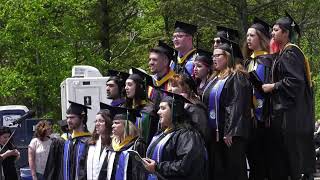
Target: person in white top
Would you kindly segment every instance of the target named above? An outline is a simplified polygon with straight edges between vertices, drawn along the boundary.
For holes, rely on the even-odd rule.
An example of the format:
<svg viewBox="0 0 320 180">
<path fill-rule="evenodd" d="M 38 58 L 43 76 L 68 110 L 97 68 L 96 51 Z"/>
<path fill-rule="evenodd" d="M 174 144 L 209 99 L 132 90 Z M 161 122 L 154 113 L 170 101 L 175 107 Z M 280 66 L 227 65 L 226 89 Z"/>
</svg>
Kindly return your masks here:
<svg viewBox="0 0 320 180">
<path fill-rule="evenodd" d="M 105 174 L 107 170 L 106 168 L 102 168 L 103 162 L 108 159 L 109 150 L 111 149 L 111 144 L 112 124 L 111 115 L 109 110 L 101 110 L 96 114 L 95 128 L 93 133 L 92 138 L 89 142 L 89 147 L 87 155 L 86 167 L 87 173 L 87 180 L 97 180 L 100 174 Z"/>
<path fill-rule="evenodd" d="M 31 171 L 32 177 L 33 180 L 44 180 L 43 176 L 47 161 L 50 147 L 52 141 L 49 136 L 52 134 L 52 126 L 50 122 L 45 120 L 42 120 L 36 125 L 34 137 L 31 141 L 28 147 L 28 156 L 29 166 Z"/>
</svg>

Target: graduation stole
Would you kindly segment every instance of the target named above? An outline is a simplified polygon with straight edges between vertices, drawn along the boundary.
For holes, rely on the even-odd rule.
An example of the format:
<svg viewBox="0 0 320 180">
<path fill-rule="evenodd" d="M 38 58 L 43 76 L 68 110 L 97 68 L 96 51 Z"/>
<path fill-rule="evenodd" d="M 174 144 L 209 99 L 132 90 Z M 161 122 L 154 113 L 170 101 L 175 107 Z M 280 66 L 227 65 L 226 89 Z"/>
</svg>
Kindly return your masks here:
<svg viewBox="0 0 320 180">
<path fill-rule="evenodd" d="M 174 76 L 175 74 L 175 73 L 171 68 L 168 73 L 160 80 L 159 81 L 155 79 L 154 80 L 154 84 L 158 87 L 162 87 L 160 86 L 164 85 L 164 87 L 160 88 L 166 91 L 169 91 L 171 87 L 170 78 Z M 149 99 L 153 99 L 156 94 L 157 94 L 155 89 L 153 87 L 149 86 L 148 87 L 148 97 Z"/>
<path fill-rule="evenodd" d="M 251 56 L 252 59 L 249 65 L 248 69 L 249 73 L 251 71 L 256 71 L 257 74 L 259 78 L 262 82 L 265 82 L 266 74 L 266 66 L 262 64 L 255 62 L 257 61 L 257 57 L 261 55 L 264 55 L 269 54 L 265 51 L 254 51 L 254 52 Z M 263 108 L 264 97 L 257 91 L 253 88 L 253 102 L 255 110 L 255 116 L 258 121 L 259 121 L 263 120 L 261 119 Z"/>
<path fill-rule="evenodd" d="M 151 142 L 147 149 L 147 154 L 150 155 L 151 155 L 151 159 L 155 160 L 157 163 L 161 162 L 162 158 L 163 149 L 164 147 L 173 135 L 174 135 L 175 131 L 174 131 L 167 134 L 164 132 L 158 135 L 153 137 Z M 156 180 L 158 179 L 156 175 L 152 174 L 148 174 L 148 179 L 146 180 Z M 157 143 L 154 148 L 151 148 L 154 146 L 154 143 Z M 153 149 L 153 151 L 151 150 Z"/>
<path fill-rule="evenodd" d="M 127 169 L 129 160 L 129 156 L 130 157 L 128 152 L 126 151 L 122 151 L 120 154 L 116 170 L 115 179 L 116 180 L 126 180 L 127 178 Z M 132 146 L 127 150 L 132 149 L 133 146 Z"/>
<path fill-rule="evenodd" d="M 304 58 L 304 62 L 306 74 L 306 79 L 307 77 L 308 84 L 310 88 L 313 86 L 312 83 L 311 74 L 310 65 L 308 60 L 302 50 L 296 45 L 291 43 L 287 43 L 284 48 L 284 50 L 290 46 L 293 46 L 299 49 L 302 54 L 303 54 Z"/>
<path fill-rule="evenodd" d="M 85 148 L 85 143 L 83 140 L 87 137 L 83 136 L 79 136 L 71 140 L 70 139 L 68 140 L 64 143 L 63 160 L 63 180 L 73 180 L 73 177 L 71 177 L 70 171 L 72 167 L 70 167 L 75 165 L 73 164 L 71 164 L 71 160 L 70 153 L 76 153 L 75 158 L 76 162 L 75 166 L 76 166 L 75 176 L 76 180 L 78 176 L 79 164 L 80 160 L 83 155 Z M 76 151 L 70 151 L 70 147 L 74 145 L 73 150 L 75 147 Z M 75 140 L 75 145 L 73 141 L 73 140 Z"/>
<path fill-rule="evenodd" d="M 87 177 L 91 177 L 91 179 L 98 179 L 99 174 L 103 163 L 108 153 L 108 152 L 105 147 L 103 150 L 102 148 L 101 141 L 101 136 L 99 136 L 99 138 L 95 145 L 91 145 L 89 148 L 87 160 Z M 102 154 L 101 151 L 101 150 L 102 150 Z"/>
<path fill-rule="evenodd" d="M 135 126 L 139 128 L 142 132 L 141 133 L 142 136 L 145 141 L 146 142 L 147 142 L 150 132 L 150 130 L 151 122 L 149 113 L 144 112 L 140 112 L 141 116 L 142 117 L 137 117 L 136 119 Z"/>
<path fill-rule="evenodd" d="M 126 136 L 124 140 L 120 143 L 117 143 L 113 137 L 112 142 L 112 147 L 115 152 L 116 150 L 116 152 L 121 150 L 124 146 L 128 144 L 135 138 L 137 137 L 131 136 Z"/>
<path fill-rule="evenodd" d="M 223 79 L 219 79 L 217 76 L 211 81 L 210 81 L 205 90 L 205 92 L 207 88 L 211 86 L 212 82 L 214 84 L 211 89 L 209 97 L 209 103 L 208 107 L 209 113 L 209 126 L 214 129 L 216 129 L 217 141 L 219 140 L 219 136 L 218 138 L 219 132 L 218 134 L 219 128 L 219 124 L 218 126 L 219 118 L 219 111 L 220 99 L 221 93 L 225 84 L 225 83 L 229 76 L 227 76 Z"/>
<path fill-rule="evenodd" d="M 187 69 L 188 73 L 192 75 L 193 73 L 193 65 L 194 67 L 193 61 L 189 61 L 193 54 L 194 54 L 196 50 L 195 48 L 193 49 L 186 54 L 181 58 L 180 57 L 176 58 L 178 59 L 178 70 L 179 68 L 179 64 L 180 66 L 183 65 L 185 62 L 185 68 Z M 189 60 L 186 62 L 184 61 Z"/>
</svg>

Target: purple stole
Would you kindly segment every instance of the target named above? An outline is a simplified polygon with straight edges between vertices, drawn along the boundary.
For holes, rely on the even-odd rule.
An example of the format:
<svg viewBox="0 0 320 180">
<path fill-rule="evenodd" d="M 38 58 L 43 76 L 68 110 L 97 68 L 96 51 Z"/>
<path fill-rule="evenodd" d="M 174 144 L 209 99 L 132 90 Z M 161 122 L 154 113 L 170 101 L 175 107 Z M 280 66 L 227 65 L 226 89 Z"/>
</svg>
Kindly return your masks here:
<svg viewBox="0 0 320 180">
<path fill-rule="evenodd" d="M 218 131 L 219 125 L 219 111 L 220 99 L 221 93 L 225 84 L 225 83 L 228 78 L 228 76 L 223 79 L 218 79 L 218 77 L 216 77 L 211 81 L 209 82 L 204 91 L 205 92 L 207 88 L 212 87 L 210 91 L 208 108 L 209 114 L 209 124 L 210 128 L 215 129 Z M 215 85 L 211 86 L 212 82 Z"/>
<path fill-rule="evenodd" d="M 129 153 L 126 151 L 122 151 L 119 157 L 118 163 L 116 171 L 115 180 L 126 180 L 127 178 L 127 170 L 129 158 Z M 130 147 L 129 149 L 131 149 Z"/>
<path fill-rule="evenodd" d="M 64 143 L 63 160 L 63 179 L 66 180 L 74 179 L 71 177 L 70 170 L 72 168 L 71 165 L 70 160 L 71 162 L 70 156 L 69 158 L 70 153 L 74 153 L 72 152 L 70 152 L 70 143 L 73 143 L 73 140 L 68 140 Z M 76 162 L 75 166 L 76 166 L 75 178 L 76 180 L 78 176 L 79 164 L 80 158 L 81 158 L 84 152 L 85 148 L 85 143 L 81 142 L 82 137 L 75 138 L 77 139 L 75 140 L 78 141 L 76 144 L 72 144 L 73 148 L 76 148 L 76 154 L 75 159 L 76 157 Z"/>
<path fill-rule="evenodd" d="M 263 106 L 264 98 L 258 91 L 254 89 L 253 94 L 254 98 L 256 99 L 255 110 L 255 114 L 256 118 L 258 121 L 262 121 L 261 116 L 262 116 Z M 265 66 L 262 64 L 258 64 L 256 69 L 255 70 L 259 78 L 263 83 L 265 79 Z"/>
<path fill-rule="evenodd" d="M 147 149 L 147 154 L 152 154 L 152 155 L 151 159 L 155 160 L 158 163 L 162 161 L 162 155 L 164 146 L 165 146 L 175 132 L 170 132 L 172 133 L 169 133 L 164 136 L 162 135 L 165 133 L 162 133 L 158 135 L 153 137 L 151 142 L 148 148 Z M 152 174 L 148 174 L 148 180 L 156 180 L 158 179 L 156 175 Z M 153 152 L 151 152 L 151 148 L 154 142 L 155 143 L 159 138 L 163 138 L 159 141 L 158 142 L 153 150 Z"/>
</svg>

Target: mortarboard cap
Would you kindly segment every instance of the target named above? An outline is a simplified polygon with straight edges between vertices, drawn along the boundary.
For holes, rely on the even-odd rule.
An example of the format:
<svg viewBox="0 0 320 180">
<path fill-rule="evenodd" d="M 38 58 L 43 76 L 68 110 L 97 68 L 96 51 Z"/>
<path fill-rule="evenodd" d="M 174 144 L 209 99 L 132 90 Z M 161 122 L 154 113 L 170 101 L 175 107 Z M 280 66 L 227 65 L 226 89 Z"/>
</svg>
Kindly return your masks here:
<svg viewBox="0 0 320 180">
<path fill-rule="evenodd" d="M 132 67 L 131 70 L 132 68 L 132 73 L 135 74 L 139 75 L 147 87 L 148 86 L 152 86 L 154 85 L 152 76 L 151 76 L 145 72 L 137 68 Z"/>
<path fill-rule="evenodd" d="M 220 49 L 222 49 L 230 53 L 234 58 L 238 58 L 243 59 L 243 57 L 240 46 L 239 45 L 239 44 L 233 41 L 222 37 L 221 40 L 222 44 L 217 47 Z"/>
<path fill-rule="evenodd" d="M 200 61 L 205 64 L 209 67 L 211 67 L 213 63 L 212 57 L 212 53 L 201 49 L 198 49 L 197 51 L 197 55 L 195 59 L 195 61 Z"/>
<path fill-rule="evenodd" d="M 108 70 L 107 75 L 108 77 L 109 75 L 111 79 L 110 80 L 114 77 L 118 77 L 121 81 L 125 81 L 129 76 L 130 74 L 128 73 L 115 70 Z"/>
<path fill-rule="evenodd" d="M 108 109 L 110 111 L 112 118 L 112 120 L 128 120 L 132 122 L 134 124 L 136 122 L 136 118 L 141 116 L 138 110 L 127 108 L 115 106 L 108 105 L 101 102 L 100 103 L 100 109 Z"/>
<path fill-rule="evenodd" d="M 266 37 L 271 38 L 271 34 L 270 32 L 271 26 L 266 22 L 256 17 L 254 17 L 253 24 L 252 23 L 251 28 L 253 28 L 260 31 L 262 33 L 266 36 Z"/>
<path fill-rule="evenodd" d="M 167 44 L 160 40 L 159 39 L 158 46 L 155 47 L 150 50 L 150 52 L 157 52 L 165 54 L 168 58 L 170 60 L 172 60 L 174 56 L 174 49 Z"/>
<path fill-rule="evenodd" d="M 191 103 L 190 101 L 181 95 L 179 94 L 174 93 L 160 89 L 160 91 L 161 91 L 167 95 L 162 98 L 161 102 L 167 102 L 169 105 L 171 109 L 172 115 L 172 120 L 173 122 L 176 118 L 180 118 L 186 115 L 187 113 L 184 107 L 184 104 L 187 103 Z"/>
<path fill-rule="evenodd" d="M 87 113 L 87 109 L 91 109 L 91 107 L 86 106 L 75 102 L 69 101 L 67 101 L 71 104 L 70 105 L 66 112 L 68 114 L 72 114 L 81 115 L 79 116 L 83 115 L 87 115 L 88 111 Z"/>
<path fill-rule="evenodd" d="M 285 12 L 285 14 L 286 16 L 281 18 L 277 20 L 275 24 L 277 24 L 281 27 L 290 31 L 290 33 L 294 34 L 295 33 L 299 34 L 298 35 L 298 36 L 302 36 L 301 35 L 300 29 L 297 23 L 296 22 L 288 12 Z"/>
<path fill-rule="evenodd" d="M 190 24 L 178 21 L 176 21 L 175 24 L 175 32 L 183 32 L 193 36 L 197 30 L 197 26 Z"/>
<path fill-rule="evenodd" d="M 238 40 L 239 38 L 239 32 L 236 30 L 229 28 L 221 26 L 216 26 L 217 30 L 216 38 L 217 37 L 224 38 L 233 40 L 234 41 Z"/>
</svg>

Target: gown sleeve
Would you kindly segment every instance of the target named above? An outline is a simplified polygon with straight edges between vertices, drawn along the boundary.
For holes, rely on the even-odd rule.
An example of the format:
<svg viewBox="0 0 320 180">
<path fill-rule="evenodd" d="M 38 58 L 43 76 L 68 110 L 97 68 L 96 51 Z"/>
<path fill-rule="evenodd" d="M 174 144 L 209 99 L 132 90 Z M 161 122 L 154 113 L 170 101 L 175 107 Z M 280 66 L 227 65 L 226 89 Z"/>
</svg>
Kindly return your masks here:
<svg viewBox="0 0 320 180">
<path fill-rule="evenodd" d="M 194 165 L 200 167 L 204 159 L 204 151 L 202 151 L 201 147 L 204 147 L 202 143 L 203 143 L 200 137 L 198 132 L 195 132 L 191 130 L 180 130 L 180 132 L 176 133 L 172 139 L 171 143 L 167 145 L 172 147 L 175 151 L 175 156 L 176 158 L 169 161 L 165 161 L 161 162 L 156 165 L 156 171 L 162 175 L 166 177 L 176 177 L 174 176 L 183 177 L 188 177 L 194 170 Z"/>
<path fill-rule="evenodd" d="M 229 136 L 241 136 L 245 138 L 248 136 L 248 130 L 251 114 L 250 108 L 252 96 L 252 92 L 250 83 L 246 77 L 243 73 L 238 72 L 231 76 L 229 80 L 224 98 L 225 98 L 224 103 L 225 113 L 224 118 L 225 116 L 224 136 L 228 135 Z"/>
<path fill-rule="evenodd" d="M 63 167 L 62 169 L 63 163 L 63 155 L 64 141 L 60 139 L 56 138 L 58 139 L 53 139 L 52 143 L 50 147 L 48 158 L 44 174 L 44 177 L 46 177 L 46 180 L 63 180 Z"/>
<path fill-rule="evenodd" d="M 304 87 L 306 82 L 305 80 L 304 63 L 304 59 L 303 55 L 298 48 L 294 47 L 293 47 L 284 51 L 281 55 L 278 64 L 279 62 L 279 72 L 278 72 L 283 78 L 279 79 L 275 84 L 274 88 L 273 93 L 277 93 L 279 95 L 280 99 L 281 108 L 286 109 L 287 109 L 295 104 L 295 95 L 299 93 L 300 89 Z"/>
</svg>

